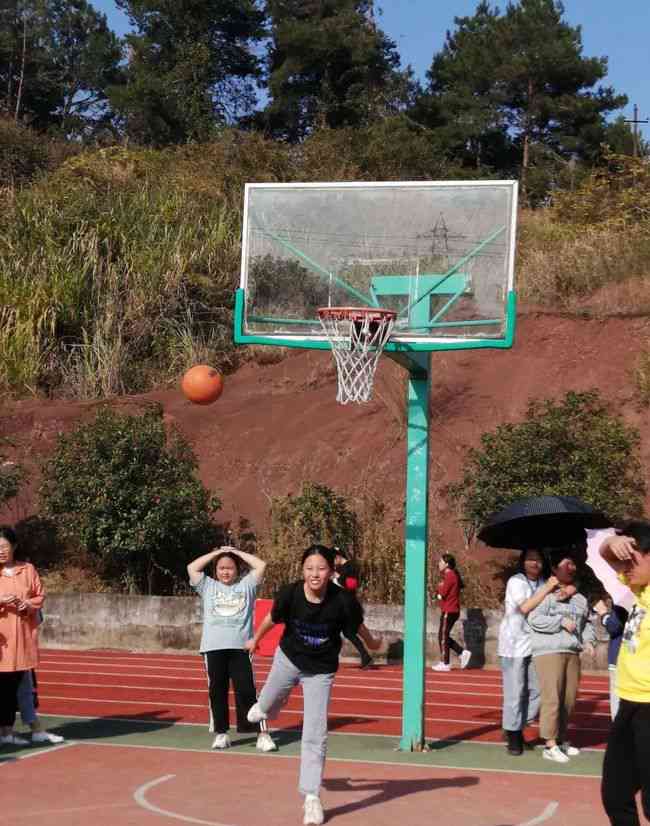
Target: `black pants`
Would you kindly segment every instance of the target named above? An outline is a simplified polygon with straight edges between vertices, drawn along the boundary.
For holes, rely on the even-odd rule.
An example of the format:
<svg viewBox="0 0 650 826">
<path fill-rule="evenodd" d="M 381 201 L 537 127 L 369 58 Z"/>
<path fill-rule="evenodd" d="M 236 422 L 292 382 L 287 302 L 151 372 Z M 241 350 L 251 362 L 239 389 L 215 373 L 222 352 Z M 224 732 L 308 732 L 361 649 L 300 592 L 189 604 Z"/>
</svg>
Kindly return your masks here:
<svg viewBox="0 0 650 826">
<path fill-rule="evenodd" d="M 646 818 L 650 819 L 650 702 L 644 703 L 629 702 L 621 698 L 619 709 L 610 731 L 604 762 L 601 791 L 603 804 L 612 826 L 640 826 L 634 795 L 640 790 L 643 809 Z"/>
<path fill-rule="evenodd" d="M 229 727 L 228 689 L 231 679 L 234 689 L 238 732 L 260 731 L 260 725 L 247 722 L 247 713 L 257 700 L 256 691 L 250 657 L 248 651 L 237 649 L 225 649 L 207 652 L 205 656 L 209 681 L 209 695 L 215 733 L 226 733 Z"/>
<path fill-rule="evenodd" d="M 22 670 L 15 672 L 0 672 L 0 726 L 5 727 L 13 727 L 16 718 L 17 700 L 17 690 L 24 673 Z"/>
<path fill-rule="evenodd" d="M 454 625 L 459 618 L 460 613 L 450 613 L 442 612 L 441 617 L 438 634 L 438 638 L 442 660 L 445 664 L 449 664 L 450 654 L 450 649 L 458 655 L 462 653 L 463 649 L 457 642 L 450 637 L 451 631 Z"/>
</svg>

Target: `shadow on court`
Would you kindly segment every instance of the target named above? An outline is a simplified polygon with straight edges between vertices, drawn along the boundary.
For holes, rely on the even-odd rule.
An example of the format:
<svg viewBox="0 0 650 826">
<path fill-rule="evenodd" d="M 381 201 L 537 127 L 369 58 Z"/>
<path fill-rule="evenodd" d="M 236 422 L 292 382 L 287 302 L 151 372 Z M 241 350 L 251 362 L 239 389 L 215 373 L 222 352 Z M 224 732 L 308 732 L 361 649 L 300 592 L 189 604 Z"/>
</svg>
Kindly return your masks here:
<svg viewBox="0 0 650 826">
<path fill-rule="evenodd" d="M 353 780 L 347 777 L 341 778 L 328 778 L 323 780 L 323 786 L 327 791 L 336 792 L 364 792 L 373 791 L 377 793 L 362 800 L 352 801 L 339 806 L 328 807 L 327 811 L 328 819 L 383 804 L 396 799 L 422 792 L 428 792 L 451 788 L 465 788 L 478 785 L 479 781 L 478 777 L 464 776 L 445 778 L 401 779 L 367 779 L 357 778 Z"/>
<path fill-rule="evenodd" d="M 116 737 L 120 736 L 171 729 L 180 718 L 172 717 L 159 718 L 155 712 L 147 712 L 126 718 L 102 717 L 84 718 L 62 721 L 59 725 L 52 717 L 48 722 L 48 730 L 63 736 L 68 740 L 82 741 Z"/>
</svg>

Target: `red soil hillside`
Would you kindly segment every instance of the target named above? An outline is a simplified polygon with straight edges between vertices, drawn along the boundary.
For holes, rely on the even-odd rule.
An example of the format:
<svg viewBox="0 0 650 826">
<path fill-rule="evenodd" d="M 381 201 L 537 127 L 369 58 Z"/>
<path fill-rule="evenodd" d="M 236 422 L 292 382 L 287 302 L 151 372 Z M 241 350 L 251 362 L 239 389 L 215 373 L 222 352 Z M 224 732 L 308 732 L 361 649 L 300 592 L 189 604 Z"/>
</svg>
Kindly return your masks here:
<svg viewBox="0 0 650 826">
<path fill-rule="evenodd" d="M 227 379 L 221 400 L 208 407 L 192 406 L 177 389 L 152 393 L 142 398 L 160 401 L 170 422 L 174 422 L 191 442 L 199 458 L 201 475 L 205 483 L 220 495 L 224 503 L 223 518 L 235 521 L 242 515 L 260 529 L 268 517 L 269 497 L 299 490 L 304 480 L 319 481 L 341 491 L 364 480 L 384 495 L 404 500 L 405 430 L 400 414 L 403 396 L 400 386 L 401 370 L 385 359 L 380 371 L 375 401 L 365 406 L 339 406 L 335 401 L 335 376 L 329 353 L 299 352 L 270 367 L 248 364 Z M 645 465 L 650 453 L 649 415 L 635 404 L 632 370 L 637 354 L 650 333 L 650 319 L 577 320 L 548 315 L 521 316 L 513 351 L 467 351 L 432 356 L 431 501 L 433 527 L 453 546 L 462 543 L 462 535 L 440 492 L 449 481 L 457 479 L 466 448 L 478 444 L 481 432 L 522 416 L 530 397 L 560 397 L 568 390 L 598 389 L 642 434 L 642 458 Z M 14 458 L 33 468 L 51 448 L 57 435 L 92 413 L 96 405 L 61 401 L 23 400 L 0 407 L 0 438 L 12 440 Z M 33 484 L 0 514 L 1 519 L 18 519 L 34 512 Z"/>
</svg>

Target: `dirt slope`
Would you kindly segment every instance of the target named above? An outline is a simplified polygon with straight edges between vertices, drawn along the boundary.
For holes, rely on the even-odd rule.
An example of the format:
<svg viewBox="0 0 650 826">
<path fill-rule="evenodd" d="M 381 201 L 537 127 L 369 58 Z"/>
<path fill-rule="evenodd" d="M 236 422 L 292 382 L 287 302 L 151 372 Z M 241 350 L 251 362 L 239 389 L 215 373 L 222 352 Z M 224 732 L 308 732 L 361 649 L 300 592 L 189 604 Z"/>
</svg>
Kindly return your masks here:
<svg viewBox="0 0 650 826">
<path fill-rule="evenodd" d="M 304 480 L 319 481 L 340 490 L 365 480 L 384 495 L 403 501 L 406 447 L 403 417 L 402 371 L 386 359 L 380 370 L 375 401 L 365 406 L 339 406 L 335 401 L 335 376 L 329 354 L 300 351 L 278 364 L 267 366 L 247 365 L 227 379 L 224 394 L 212 407 L 196 407 L 185 401 L 177 389 L 152 393 L 142 398 L 160 401 L 170 422 L 174 422 L 190 440 L 200 460 L 202 480 L 220 494 L 224 502 L 223 518 L 235 521 L 242 515 L 261 528 L 267 520 L 269 497 L 298 490 Z M 481 433 L 504 421 L 518 420 L 532 397 L 560 397 L 568 390 L 598 389 L 620 409 L 627 421 L 641 428 L 643 461 L 650 457 L 650 427 L 647 414 L 635 405 L 632 369 L 639 350 L 650 334 L 650 319 L 577 320 L 533 313 L 520 318 L 515 348 L 511 351 L 467 351 L 432 355 L 431 512 L 434 527 L 453 545 L 461 542 L 460 532 L 440 492 L 444 485 L 457 478 L 466 448 L 478 443 Z M 0 406 L 0 436 L 13 441 L 12 456 L 34 468 L 52 446 L 57 434 L 72 427 L 79 419 L 91 415 L 96 405 L 55 401 L 27 400 Z M 15 520 L 34 512 L 33 483 L 0 514 L 0 518 Z"/>
</svg>

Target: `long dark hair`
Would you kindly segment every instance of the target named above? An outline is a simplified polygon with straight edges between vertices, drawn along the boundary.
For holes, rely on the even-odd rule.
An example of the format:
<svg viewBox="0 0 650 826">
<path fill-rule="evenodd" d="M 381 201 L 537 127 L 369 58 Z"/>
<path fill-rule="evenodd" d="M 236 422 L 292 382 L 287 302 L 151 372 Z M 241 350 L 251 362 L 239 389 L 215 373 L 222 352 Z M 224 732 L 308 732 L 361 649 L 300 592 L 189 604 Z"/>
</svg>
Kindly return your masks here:
<svg viewBox="0 0 650 826">
<path fill-rule="evenodd" d="M 517 565 L 517 572 L 520 573 L 525 574 L 525 569 L 524 565 L 526 556 L 530 551 L 538 554 L 542 563 L 542 568 L 541 577 L 546 580 L 551 576 L 551 570 L 548 555 L 539 550 L 529 548 L 521 551 Z"/>
<path fill-rule="evenodd" d="M 448 567 L 455 572 L 458 578 L 459 585 L 459 589 L 464 589 L 464 583 L 462 577 L 457 569 L 457 565 L 455 557 L 448 553 L 446 553 L 441 556 L 442 560 L 446 563 Z"/>
</svg>

